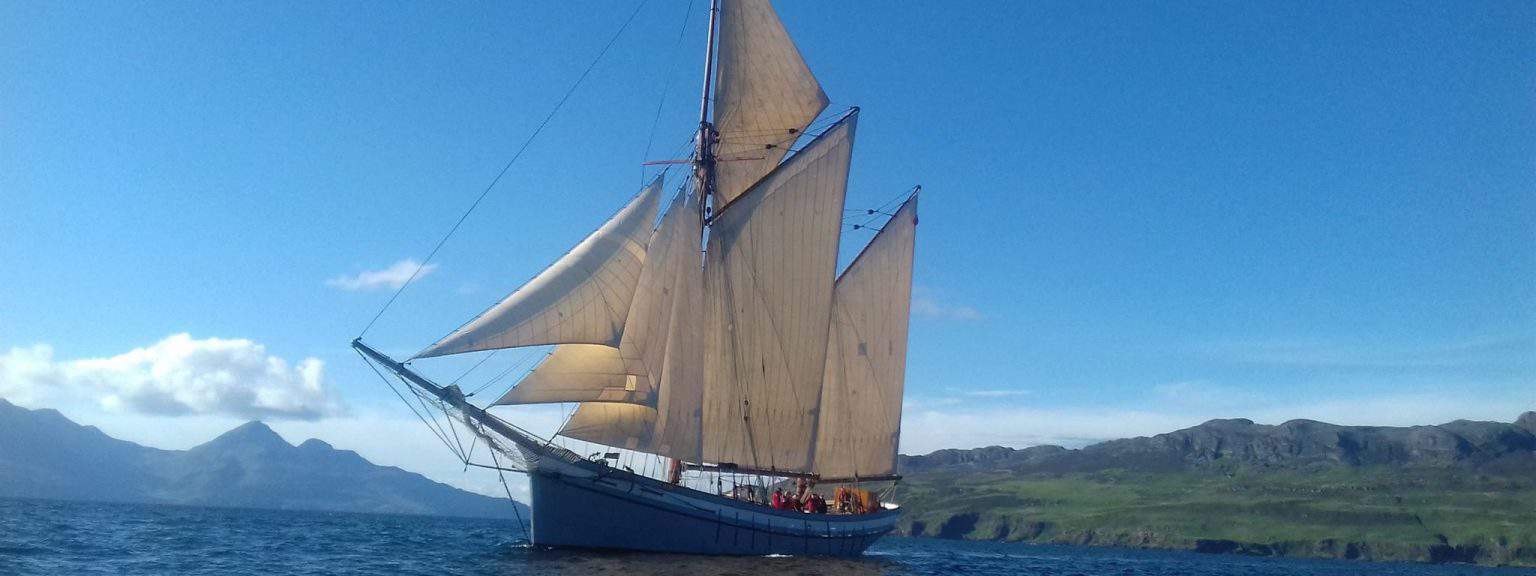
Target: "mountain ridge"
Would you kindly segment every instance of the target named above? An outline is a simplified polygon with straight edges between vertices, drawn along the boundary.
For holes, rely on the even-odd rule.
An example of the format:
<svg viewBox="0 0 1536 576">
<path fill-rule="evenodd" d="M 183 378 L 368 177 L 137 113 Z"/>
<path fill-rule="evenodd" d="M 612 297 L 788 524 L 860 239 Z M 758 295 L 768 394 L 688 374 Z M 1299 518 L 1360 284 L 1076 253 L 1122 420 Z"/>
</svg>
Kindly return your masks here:
<svg viewBox="0 0 1536 576">
<path fill-rule="evenodd" d="M 54 409 L 28 410 L 0 398 L 0 497 L 200 505 L 233 507 L 505 518 L 514 518 L 527 509 L 519 502 L 517 512 L 502 499 L 467 492 L 396 467 L 375 465 L 353 451 L 337 449 L 321 439 L 308 439 L 295 447 L 261 421 L 247 422 L 188 450 L 163 450 L 113 438 L 95 427 L 77 424 Z"/>
<path fill-rule="evenodd" d="M 1405 426 L 1347 426 L 1297 418 L 1277 425 L 1258 424 L 1245 418 L 1214 419 L 1192 427 L 1150 436 L 1110 440 L 1075 449 L 1050 444 L 1019 449 L 997 446 L 968 449 L 945 449 L 918 456 L 901 455 L 897 466 L 904 474 L 953 469 L 1007 470 L 1020 473 L 1089 472 L 1118 468 L 1157 471 L 1202 469 L 1238 465 L 1285 468 L 1393 466 L 1403 467 L 1458 468 L 1495 471 L 1536 470 L 1536 410 L 1522 413 L 1513 423 L 1459 420 L 1437 425 Z"/>
</svg>

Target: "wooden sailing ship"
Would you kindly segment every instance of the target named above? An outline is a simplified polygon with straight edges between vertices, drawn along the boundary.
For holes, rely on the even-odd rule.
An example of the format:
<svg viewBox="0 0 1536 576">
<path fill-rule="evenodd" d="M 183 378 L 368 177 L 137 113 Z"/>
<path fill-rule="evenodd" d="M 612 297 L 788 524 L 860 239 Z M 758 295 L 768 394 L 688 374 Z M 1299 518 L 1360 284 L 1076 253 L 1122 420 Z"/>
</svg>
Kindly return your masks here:
<svg viewBox="0 0 1536 576">
<path fill-rule="evenodd" d="M 859 110 L 852 108 L 813 137 L 806 133 L 829 102 L 767 0 L 715 0 L 711 7 L 702 102 L 691 173 L 654 226 L 663 197 L 663 179 L 658 176 L 605 224 L 531 281 L 407 361 L 497 349 L 555 345 L 553 351 L 519 383 L 485 409 L 470 403 L 455 385 L 441 386 L 357 339 L 352 344 L 367 360 L 402 380 L 475 433 L 490 447 L 498 468 L 528 473 L 531 490 L 531 541 L 536 545 L 630 549 L 709 554 L 857 554 L 894 527 L 900 509 L 890 502 L 857 512 L 814 514 L 765 506 L 765 491 L 792 480 L 820 485 L 887 486 L 895 482 L 918 204 L 916 188 L 841 275 L 837 269 L 845 195 Z M 578 454 L 488 411 L 497 405 L 578 403 L 557 435 L 664 458 L 668 464 L 656 478 Z"/>
</svg>

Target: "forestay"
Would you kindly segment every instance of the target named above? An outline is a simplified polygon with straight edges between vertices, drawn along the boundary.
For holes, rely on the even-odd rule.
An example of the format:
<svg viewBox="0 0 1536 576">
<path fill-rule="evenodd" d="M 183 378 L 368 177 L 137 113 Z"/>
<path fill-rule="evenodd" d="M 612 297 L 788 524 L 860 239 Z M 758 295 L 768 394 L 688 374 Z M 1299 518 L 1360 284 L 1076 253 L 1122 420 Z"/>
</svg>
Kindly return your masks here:
<svg viewBox="0 0 1536 576">
<path fill-rule="evenodd" d="M 646 246 L 658 207 L 662 180 L 659 176 L 617 214 L 563 257 L 522 287 L 468 323 L 416 355 L 420 358 L 521 346 L 576 343 L 617 345 L 641 271 Z"/>
<path fill-rule="evenodd" d="M 828 104 L 828 100 L 768 0 L 722 0 L 720 4 L 720 29 L 718 82 L 715 93 L 715 128 L 720 136 L 714 153 L 719 160 L 714 169 L 717 205 L 730 202 L 777 165 L 805 129 Z"/>
<path fill-rule="evenodd" d="M 704 460 L 761 469 L 804 472 L 810 469 L 826 353 L 842 213 L 856 119 L 856 113 L 838 123 L 719 212 L 712 225 L 705 265 Z"/>
<path fill-rule="evenodd" d="M 842 478 L 865 477 L 895 474 L 906 358 L 915 236 L 917 221 L 917 195 L 903 204 L 836 282 L 830 339 L 823 388 L 814 469 L 822 477 Z"/>
</svg>

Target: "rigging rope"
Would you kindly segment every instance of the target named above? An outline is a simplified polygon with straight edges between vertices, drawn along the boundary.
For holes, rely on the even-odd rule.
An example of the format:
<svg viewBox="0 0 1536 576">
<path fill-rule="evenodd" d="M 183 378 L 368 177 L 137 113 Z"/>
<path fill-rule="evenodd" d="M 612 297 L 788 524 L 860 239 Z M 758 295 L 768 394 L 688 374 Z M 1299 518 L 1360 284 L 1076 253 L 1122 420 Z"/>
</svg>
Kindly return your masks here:
<svg viewBox="0 0 1536 576">
<path fill-rule="evenodd" d="M 358 354 L 365 362 L 379 377 L 401 400 L 418 418 L 431 431 L 442 441 L 445 446 L 449 448 L 450 452 L 454 451 L 453 446 L 429 423 L 393 385 L 384 375 L 370 359 L 359 351 Z"/>
<path fill-rule="evenodd" d="M 617 31 L 602 48 L 596 56 L 564 94 L 511 158 L 433 248 L 407 279 L 386 302 L 359 334 L 359 339 L 369 330 L 417 277 L 448 240 L 460 227 L 474 210 L 479 206 L 493 188 L 506 174 L 561 109 L 643 9 L 649 0 L 642 0 Z"/>
<path fill-rule="evenodd" d="M 677 65 L 673 65 L 671 70 L 667 71 L 663 88 L 656 109 L 654 119 L 649 131 L 644 154 L 642 156 L 642 162 L 648 161 L 665 102 L 675 79 Z M 673 57 L 678 53 L 692 14 L 693 0 L 690 0 L 684 11 L 683 20 L 679 33 L 672 50 Z M 645 186 L 647 177 L 645 165 L 641 164 L 641 187 Z M 680 61 L 676 58 L 669 58 L 668 61 L 673 62 Z"/>
</svg>

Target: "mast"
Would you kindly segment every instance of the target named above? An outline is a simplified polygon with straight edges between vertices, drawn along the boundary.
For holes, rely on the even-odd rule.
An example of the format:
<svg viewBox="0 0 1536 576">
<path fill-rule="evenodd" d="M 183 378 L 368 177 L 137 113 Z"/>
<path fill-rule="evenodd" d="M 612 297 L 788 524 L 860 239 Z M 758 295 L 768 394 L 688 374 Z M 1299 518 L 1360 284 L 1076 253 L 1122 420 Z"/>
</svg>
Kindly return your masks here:
<svg viewBox="0 0 1536 576">
<path fill-rule="evenodd" d="M 715 159 L 713 149 L 714 129 L 709 116 L 710 112 L 711 92 L 713 86 L 715 57 L 715 39 L 719 9 L 719 0 L 711 0 L 710 12 L 706 45 L 705 71 L 702 86 L 699 126 L 693 163 L 696 189 L 699 196 L 699 210 L 702 216 L 708 208 L 708 198 L 711 194 L 713 184 Z"/>
<path fill-rule="evenodd" d="M 715 138 L 714 129 L 710 121 L 710 113 L 711 91 L 713 86 L 715 58 L 715 39 L 719 9 L 719 0 L 711 0 L 706 43 L 706 55 L 701 95 L 699 125 L 693 162 L 696 192 L 698 196 L 698 216 L 702 222 L 707 222 L 710 198 L 713 186 L 715 160 L 712 143 Z M 682 460 L 672 458 L 667 481 L 673 484 L 678 484 L 686 467 Z M 703 240 L 703 228 L 701 227 L 700 246 Z"/>
</svg>

